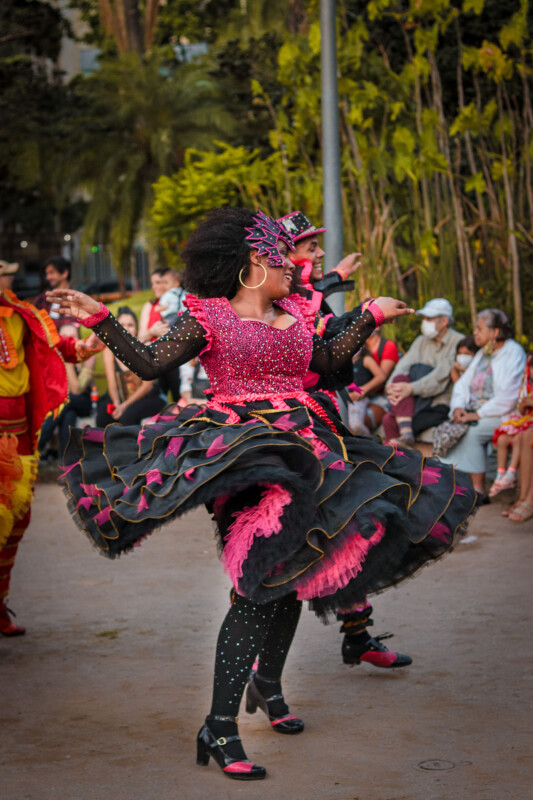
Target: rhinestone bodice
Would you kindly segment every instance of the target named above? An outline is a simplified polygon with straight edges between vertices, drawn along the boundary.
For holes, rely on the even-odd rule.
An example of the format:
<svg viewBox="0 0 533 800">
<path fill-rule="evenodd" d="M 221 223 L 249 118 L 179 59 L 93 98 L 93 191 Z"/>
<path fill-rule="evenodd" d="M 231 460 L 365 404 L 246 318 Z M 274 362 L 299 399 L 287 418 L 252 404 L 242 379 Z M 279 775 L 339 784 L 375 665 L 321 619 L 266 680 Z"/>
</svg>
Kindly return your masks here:
<svg viewBox="0 0 533 800">
<path fill-rule="evenodd" d="M 259 321 L 240 319 L 226 298 L 196 299 L 190 305 L 191 311 L 210 333 L 210 345 L 200 357 L 209 379 L 211 387 L 215 394 L 234 395 L 295 392 L 303 389 L 303 379 L 307 371 L 312 355 L 312 334 L 296 300 L 289 298 L 277 301 L 276 305 L 295 317 L 295 322 L 285 329 L 280 329 Z"/>
</svg>

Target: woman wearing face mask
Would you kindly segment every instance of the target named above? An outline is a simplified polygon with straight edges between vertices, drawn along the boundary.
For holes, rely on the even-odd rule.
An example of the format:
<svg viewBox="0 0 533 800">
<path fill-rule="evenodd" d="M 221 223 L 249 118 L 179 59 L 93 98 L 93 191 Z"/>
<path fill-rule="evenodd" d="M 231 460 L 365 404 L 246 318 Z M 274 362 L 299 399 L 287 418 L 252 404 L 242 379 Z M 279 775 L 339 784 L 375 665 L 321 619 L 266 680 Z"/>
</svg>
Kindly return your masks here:
<svg viewBox="0 0 533 800">
<path fill-rule="evenodd" d="M 468 423 L 463 423 L 455 422 L 451 419 L 447 419 L 435 428 L 433 435 L 433 455 L 441 458 L 447 455 L 450 451 L 459 441 L 464 436 L 468 429 Z M 476 344 L 474 337 L 470 335 L 461 340 L 457 346 L 457 352 L 456 359 L 452 368 L 450 375 L 453 385 L 463 376 L 479 348 Z M 474 406 L 467 410 L 475 410 Z"/>
<path fill-rule="evenodd" d="M 526 355 L 522 347 L 512 339 L 512 327 L 505 313 L 496 309 L 486 309 L 479 314 L 474 329 L 474 340 L 480 349 L 463 375 L 454 386 L 451 401 L 450 418 L 456 423 L 469 424 L 466 433 L 442 460 L 470 473 L 475 489 L 481 494 L 485 493 L 486 446 L 504 417 L 515 408 L 526 361 Z"/>
</svg>

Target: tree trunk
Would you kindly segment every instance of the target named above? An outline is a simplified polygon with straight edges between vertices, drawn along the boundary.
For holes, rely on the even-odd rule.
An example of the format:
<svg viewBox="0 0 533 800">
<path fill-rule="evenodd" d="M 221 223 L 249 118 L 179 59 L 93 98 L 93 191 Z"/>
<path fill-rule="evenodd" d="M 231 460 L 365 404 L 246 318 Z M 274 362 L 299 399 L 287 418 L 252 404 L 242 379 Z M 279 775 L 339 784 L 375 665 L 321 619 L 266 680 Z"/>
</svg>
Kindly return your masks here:
<svg viewBox="0 0 533 800">
<path fill-rule="evenodd" d="M 459 107 L 462 112 L 465 107 L 463 79 L 462 62 L 462 41 L 458 17 L 456 17 L 455 23 L 458 45 L 457 72 L 457 82 Z M 485 257 L 490 263 L 491 257 L 486 225 L 486 216 L 483 198 L 480 192 L 476 188 L 475 192 L 477 208 L 479 217 L 481 235 L 483 243 L 483 249 Z M 478 171 L 476 163 L 471 139 L 470 132 L 466 129 L 464 136 L 467 158 L 472 176 L 476 175 Z"/>
<path fill-rule="evenodd" d="M 370 237 L 370 206 L 366 181 L 363 165 L 360 155 L 356 137 L 351 126 L 348 121 L 348 104 L 345 98 L 341 102 L 341 107 L 342 117 L 350 149 L 354 160 L 355 166 L 359 173 L 360 178 L 359 183 L 363 221 L 363 241 L 368 241 Z"/>
<path fill-rule="evenodd" d="M 507 218 L 508 234 L 507 239 L 509 260 L 511 265 L 512 281 L 512 290 L 515 319 L 515 327 L 517 336 L 521 336 L 523 332 L 522 303 L 520 280 L 520 268 L 516 236 L 512 193 L 507 166 L 507 151 L 503 121 L 503 103 L 501 86 L 497 83 L 497 96 L 499 115 L 503 178 L 507 209 Z"/>
<path fill-rule="evenodd" d="M 476 309 L 475 286 L 471 256 L 468 240 L 466 236 L 461 196 L 452 172 L 452 160 L 446 122 L 443 108 L 441 83 L 436 62 L 432 53 L 428 50 L 428 57 L 430 61 L 434 100 L 439 116 L 439 133 L 443 152 L 448 163 L 448 181 L 453 204 L 458 250 L 461 265 L 463 288 L 464 294 L 468 299 L 473 325 L 476 317 Z"/>
<path fill-rule="evenodd" d="M 153 44 L 155 31 L 159 12 L 159 0 L 146 0 L 145 8 L 144 27 L 144 49 L 146 53 L 150 52 Z"/>
<path fill-rule="evenodd" d="M 533 125 L 533 113 L 527 71 L 524 57 L 522 57 L 522 78 L 524 93 L 523 136 L 523 148 L 525 156 L 525 183 L 528 202 L 529 220 L 529 227 L 533 232 L 533 193 L 530 148 L 531 129 Z"/>
</svg>

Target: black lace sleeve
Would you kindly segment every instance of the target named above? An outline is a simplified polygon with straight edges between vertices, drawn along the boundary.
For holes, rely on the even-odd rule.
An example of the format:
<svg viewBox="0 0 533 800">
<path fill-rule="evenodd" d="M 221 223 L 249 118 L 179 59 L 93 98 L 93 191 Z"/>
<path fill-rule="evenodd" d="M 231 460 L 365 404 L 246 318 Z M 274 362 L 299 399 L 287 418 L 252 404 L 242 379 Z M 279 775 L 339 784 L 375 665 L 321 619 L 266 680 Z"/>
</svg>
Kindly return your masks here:
<svg viewBox="0 0 533 800">
<path fill-rule="evenodd" d="M 331 338 L 325 338 L 315 335 L 313 339 L 313 353 L 310 365 L 312 371 L 321 374 L 331 374 L 339 371 L 362 346 L 368 337 L 376 327 L 376 322 L 370 311 L 366 310 L 362 312 L 358 309 L 341 316 L 338 320 L 344 322 L 344 330 Z"/>
<path fill-rule="evenodd" d="M 208 339 L 205 329 L 188 311 L 179 316 L 178 321 L 165 336 L 148 345 L 142 343 L 126 331 L 111 314 L 92 328 L 101 340 L 123 364 L 144 380 L 152 380 L 198 356 L 208 343 Z"/>
</svg>

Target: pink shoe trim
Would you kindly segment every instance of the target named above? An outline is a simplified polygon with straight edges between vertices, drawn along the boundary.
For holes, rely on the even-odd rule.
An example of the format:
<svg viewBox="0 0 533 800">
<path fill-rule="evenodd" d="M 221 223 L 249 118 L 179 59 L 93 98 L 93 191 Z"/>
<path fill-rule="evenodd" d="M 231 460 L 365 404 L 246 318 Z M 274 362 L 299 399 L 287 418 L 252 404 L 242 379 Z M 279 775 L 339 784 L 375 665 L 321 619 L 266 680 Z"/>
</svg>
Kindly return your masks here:
<svg viewBox="0 0 533 800">
<path fill-rule="evenodd" d="M 223 772 L 236 773 L 248 773 L 252 771 L 254 765 L 250 762 L 246 761 L 242 761 L 238 762 L 235 762 L 223 768 Z"/>
<path fill-rule="evenodd" d="M 383 652 L 376 652 L 370 651 L 365 653 L 360 657 L 360 661 L 364 661 L 377 666 L 388 667 L 395 663 L 397 659 L 397 654 L 391 651 Z"/>
<path fill-rule="evenodd" d="M 276 719 L 271 721 L 271 726 L 275 726 L 283 722 L 288 721 L 300 719 L 295 715 L 291 713 L 281 718 Z"/>
</svg>

